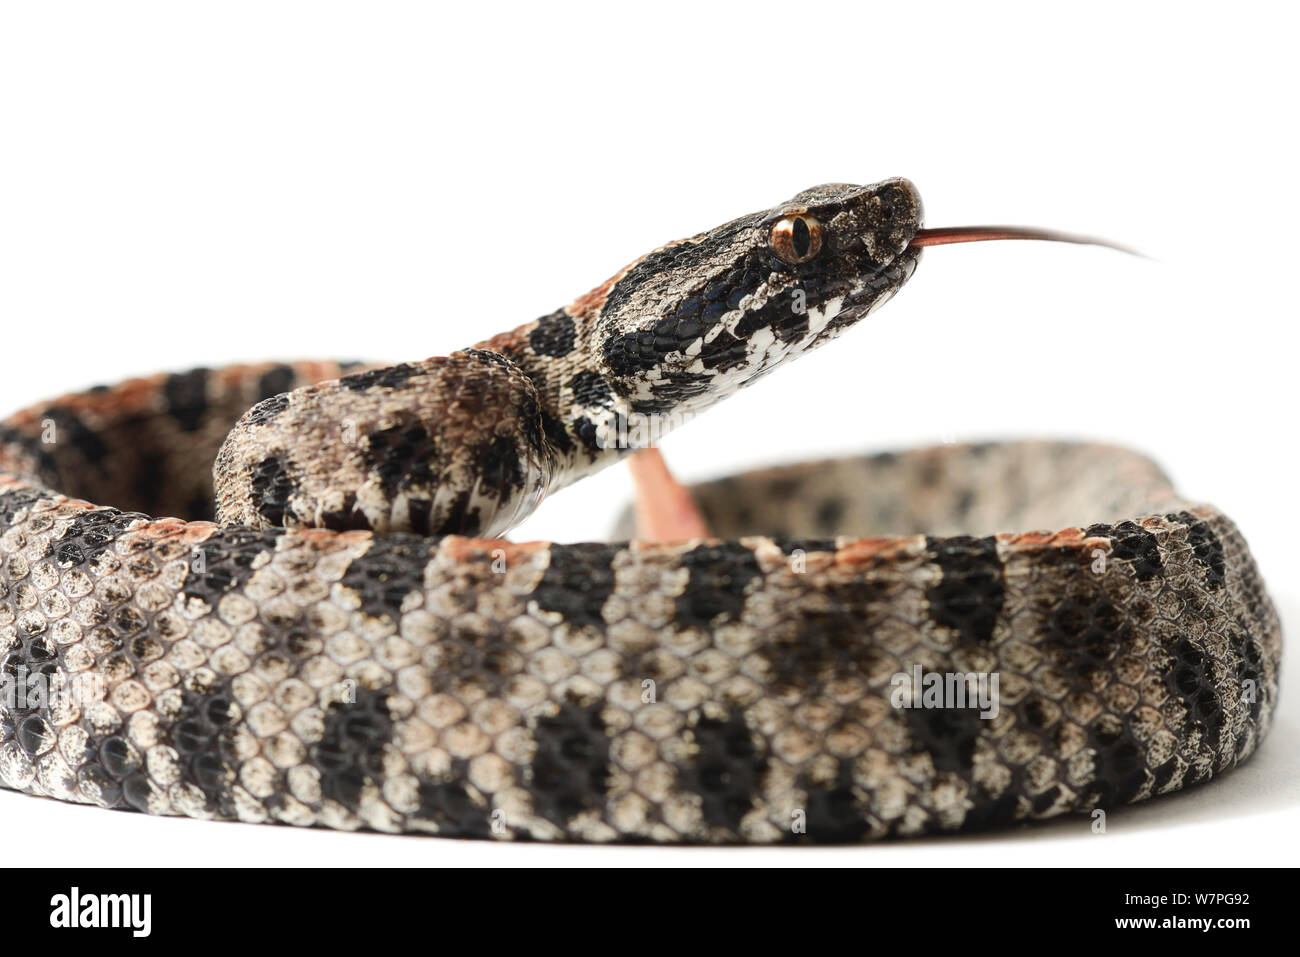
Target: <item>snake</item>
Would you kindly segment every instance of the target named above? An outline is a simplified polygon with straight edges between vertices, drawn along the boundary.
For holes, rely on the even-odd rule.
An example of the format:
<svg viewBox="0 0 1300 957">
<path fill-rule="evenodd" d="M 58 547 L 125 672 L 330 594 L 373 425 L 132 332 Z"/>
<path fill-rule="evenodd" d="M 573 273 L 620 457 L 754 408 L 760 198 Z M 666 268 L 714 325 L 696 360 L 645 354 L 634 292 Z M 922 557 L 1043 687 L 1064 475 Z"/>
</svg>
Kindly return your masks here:
<svg viewBox="0 0 1300 957">
<path fill-rule="evenodd" d="M 925 228 L 917 188 L 901 177 L 869 185 L 830 184 L 648 253 L 569 305 L 454 354 L 400 363 L 264 362 L 135 378 L 35 405 L 0 422 L 0 784 L 31 795 L 156 815 L 492 840 L 698 844 L 837 844 L 1004 827 L 1071 814 L 1080 818 L 1208 781 L 1249 758 L 1267 732 L 1277 699 L 1282 630 L 1258 569 L 1237 526 L 1214 507 L 1180 497 L 1158 465 L 1134 450 L 1096 443 L 1038 440 L 955 444 L 775 466 L 690 487 L 708 535 L 665 541 L 627 531 L 606 542 L 514 542 L 503 536 L 550 495 L 656 441 L 660 434 L 858 324 L 912 278 L 925 247 L 977 239 L 1072 238 L 1004 227 Z M 538 252 L 502 232 L 499 262 Z M 831 416 L 841 404 L 830 384 L 808 399 Z M 1030 383 L 1007 394 L 1032 402 Z"/>
</svg>

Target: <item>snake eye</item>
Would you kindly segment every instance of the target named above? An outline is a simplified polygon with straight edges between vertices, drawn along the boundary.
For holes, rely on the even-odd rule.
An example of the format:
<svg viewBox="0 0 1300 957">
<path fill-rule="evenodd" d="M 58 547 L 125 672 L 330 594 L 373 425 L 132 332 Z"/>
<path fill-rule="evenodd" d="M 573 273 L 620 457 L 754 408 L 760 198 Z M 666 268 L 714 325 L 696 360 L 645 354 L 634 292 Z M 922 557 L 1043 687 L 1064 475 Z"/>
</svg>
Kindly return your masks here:
<svg viewBox="0 0 1300 957">
<path fill-rule="evenodd" d="M 794 265 L 810 261 L 818 255 L 822 247 L 823 229 L 821 222 L 815 217 L 810 215 L 795 215 L 782 218 L 773 225 L 769 241 L 770 246 L 775 255 L 788 264 Z"/>
</svg>

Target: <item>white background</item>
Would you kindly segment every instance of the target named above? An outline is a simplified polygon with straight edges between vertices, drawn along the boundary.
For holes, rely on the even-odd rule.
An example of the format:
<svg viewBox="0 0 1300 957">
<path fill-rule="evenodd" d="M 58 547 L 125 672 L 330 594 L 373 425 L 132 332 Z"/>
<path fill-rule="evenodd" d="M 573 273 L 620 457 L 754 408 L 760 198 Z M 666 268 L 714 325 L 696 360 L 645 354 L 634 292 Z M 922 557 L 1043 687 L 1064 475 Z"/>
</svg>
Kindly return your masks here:
<svg viewBox="0 0 1300 957">
<path fill-rule="evenodd" d="M 1103 234 L 1143 249 L 1148 261 L 1094 248 L 1008 243 L 929 250 L 909 287 L 864 326 L 668 437 L 664 454 L 689 479 L 763 463 L 956 438 L 1056 435 L 1114 439 L 1152 451 L 1188 493 L 1222 506 L 1243 528 L 1294 632 L 1300 600 L 1294 510 L 1296 221 L 1294 25 L 1281 6 L 1092 4 L 1057 13 L 1042 5 L 787 3 L 485 6 L 435 3 L 10 4 L 0 8 L 0 406 L 7 409 L 126 375 L 251 359 L 327 356 L 409 359 L 444 353 L 556 309 L 655 245 L 775 204 L 810 184 L 908 175 L 921 188 L 931 225 L 1018 222 Z M 1292 687 L 1264 750 L 1246 766 L 1207 788 L 1112 814 L 1105 837 L 1078 819 L 995 836 L 826 851 L 704 851 L 519 847 L 144 818 L 0 794 L 6 856 L 64 863 L 508 863 L 1197 864 L 1290 861 L 1300 803 L 1298 688 Z M 548 502 L 515 536 L 572 540 L 605 536 L 629 489 L 618 468 Z"/>
</svg>

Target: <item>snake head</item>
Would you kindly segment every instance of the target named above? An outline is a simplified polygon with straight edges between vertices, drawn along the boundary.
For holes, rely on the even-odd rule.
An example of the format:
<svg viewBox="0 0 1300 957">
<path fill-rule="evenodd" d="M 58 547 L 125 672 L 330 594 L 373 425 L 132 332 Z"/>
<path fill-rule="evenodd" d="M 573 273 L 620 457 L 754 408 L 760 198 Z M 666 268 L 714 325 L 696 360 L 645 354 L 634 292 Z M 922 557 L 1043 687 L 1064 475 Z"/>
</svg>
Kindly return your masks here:
<svg viewBox="0 0 1300 957">
<path fill-rule="evenodd" d="M 911 277 L 921 249 L 910 244 L 922 222 L 922 201 L 912 183 L 897 177 L 872 185 L 828 184 L 808 189 L 770 210 L 742 217 L 712 230 L 656 250 L 624 271 L 608 289 L 592 325 L 613 388 L 627 414 L 693 413 L 738 390 L 788 360 L 833 339 L 891 297 Z"/>
</svg>

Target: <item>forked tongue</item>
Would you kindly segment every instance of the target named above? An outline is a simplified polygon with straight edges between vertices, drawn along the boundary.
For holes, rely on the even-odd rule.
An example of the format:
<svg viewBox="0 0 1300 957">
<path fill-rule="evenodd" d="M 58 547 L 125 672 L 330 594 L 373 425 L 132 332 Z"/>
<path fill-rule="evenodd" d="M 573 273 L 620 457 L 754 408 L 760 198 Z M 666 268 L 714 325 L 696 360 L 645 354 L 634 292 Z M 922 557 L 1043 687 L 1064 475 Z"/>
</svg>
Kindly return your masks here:
<svg viewBox="0 0 1300 957">
<path fill-rule="evenodd" d="M 921 247 L 973 242 L 1005 240 L 1035 240 L 1104 246 L 1133 255 L 1142 255 L 1133 249 L 1108 240 L 1075 234 L 1027 227 L 990 225 L 982 226 L 924 228 L 917 230 L 910 244 L 914 247 Z"/>
</svg>

